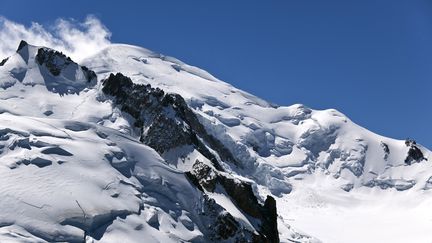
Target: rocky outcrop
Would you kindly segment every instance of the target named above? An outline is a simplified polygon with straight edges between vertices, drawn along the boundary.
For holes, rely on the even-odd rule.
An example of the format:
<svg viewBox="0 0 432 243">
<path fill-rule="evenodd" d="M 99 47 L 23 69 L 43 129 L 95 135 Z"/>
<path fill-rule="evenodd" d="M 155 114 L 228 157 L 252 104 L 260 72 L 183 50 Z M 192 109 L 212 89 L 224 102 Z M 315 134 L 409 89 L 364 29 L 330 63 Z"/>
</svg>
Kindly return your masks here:
<svg viewBox="0 0 432 243">
<path fill-rule="evenodd" d="M 406 158 L 405 161 L 406 164 L 410 165 L 414 162 L 419 162 L 425 160 L 427 160 L 424 156 L 422 152 L 418 146 L 417 146 L 415 141 L 410 139 L 408 139 L 405 141 L 405 145 L 409 147 L 408 153 Z"/>
<path fill-rule="evenodd" d="M 384 152 L 384 158 L 383 156 L 384 160 L 386 160 L 387 162 L 388 158 L 389 154 L 390 156 L 390 151 L 389 147 L 386 143 L 382 142 L 380 144 Z"/>
<path fill-rule="evenodd" d="M 246 230 L 241 228 L 241 225 L 236 221 L 234 217 L 219 205 L 215 201 L 215 200 L 210 198 L 206 195 L 204 195 L 203 210 L 202 216 L 206 218 L 210 225 L 207 238 L 213 241 L 218 241 L 231 239 L 232 241 L 236 241 L 235 239 L 236 237 L 239 241 L 238 236 L 246 232 Z M 252 235 L 252 232 L 247 232 L 249 236 Z M 248 237 L 250 239 L 252 238 Z"/>
<path fill-rule="evenodd" d="M 4 65 L 8 60 L 8 58 L 3 59 L 0 63 L 0 66 L 4 66 Z"/>
<path fill-rule="evenodd" d="M 56 51 L 48 48 L 40 48 L 37 53 L 36 60 L 39 65 L 45 65 L 46 67 L 52 75 L 57 76 L 68 66 L 73 64 L 78 65 L 74 62 L 68 57 L 61 52 Z M 94 71 L 90 70 L 84 66 L 80 66 L 88 82 L 92 81 L 92 80 L 96 79 L 96 75 Z"/>
<path fill-rule="evenodd" d="M 131 79 L 119 73 L 111 75 L 103 81 L 103 92 L 114 97 L 115 103 L 119 105 L 122 111 L 126 112 L 133 116 L 136 120 L 135 125 L 142 129 L 141 141 L 154 149 L 161 154 L 174 148 L 186 145 L 191 145 L 214 164 L 213 165 L 219 170 L 223 170 L 216 156 L 208 149 L 206 145 L 212 148 L 223 161 L 232 163 L 237 165 L 239 164 L 229 150 L 219 141 L 207 133 L 204 127 L 199 121 L 195 114 L 187 105 L 184 99 L 179 94 L 166 93 L 158 88 L 153 88 L 149 85 L 134 84 Z"/>
<path fill-rule="evenodd" d="M 187 177 L 202 191 L 206 190 L 207 191 L 213 192 L 215 189 L 216 185 L 218 181 L 218 175 L 215 170 L 210 167 L 210 166 L 203 163 L 197 160 L 194 164 L 191 171 L 187 172 L 186 173 Z"/>
<path fill-rule="evenodd" d="M 279 242 L 279 239 L 277 227 L 277 213 L 276 202 L 274 198 L 270 196 L 267 197 L 263 205 L 259 203 L 253 192 L 251 184 L 249 183 L 230 176 L 225 173 L 219 172 L 204 163 L 197 160 L 193 166 L 193 169 L 189 172 L 187 172 L 187 176 L 198 188 L 204 192 L 213 192 L 219 184 L 226 192 L 228 196 L 232 199 L 236 206 L 249 216 L 260 221 L 259 230 L 258 228 L 259 235 L 254 235 L 254 242 Z"/>
<path fill-rule="evenodd" d="M 24 48 L 24 47 L 28 45 L 28 43 L 26 41 L 22 40 L 21 40 L 17 49 L 17 53 L 18 52 Z"/>
<path fill-rule="evenodd" d="M 36 61 L 37 61 L 39 65 L 43 65 L 44 63 L 47 68 L 54 76 L 58 76 L 65 67 L 73 63 L 74 62 L 70 59 L 71 58 L 66 56 L 61 52 L 51 50 L 47 48 L 39 48 L 36 57 Z"/>
</svg>

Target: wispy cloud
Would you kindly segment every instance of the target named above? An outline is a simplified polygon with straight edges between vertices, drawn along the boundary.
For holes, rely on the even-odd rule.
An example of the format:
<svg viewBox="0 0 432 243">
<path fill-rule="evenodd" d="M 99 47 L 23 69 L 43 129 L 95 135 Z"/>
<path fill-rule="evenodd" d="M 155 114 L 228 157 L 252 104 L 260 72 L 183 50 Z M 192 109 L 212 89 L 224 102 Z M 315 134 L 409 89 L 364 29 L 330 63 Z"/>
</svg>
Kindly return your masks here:
<svg viewBox="0 0 432 243">
<path fill-rule="evenodd" d="M 74 60 L 79 61 L 93 54 L 110 45 L 110 40 L 111 32 L 102 24 L 100 20 L 93 16 L 89 16 L 82 22 L 78 22 L 74 20 L 59 19 L 53 24 L 49 26 L 44 26 L 34 21 L 30 26 L 26 26 L 8 19 L 0 15 L 0 59 L 11 55 L 16 50 L 18 45 L 21 40 L 25 40 L 30 44 L 38 46 L 46 46 L 61 51 L 70 56 Z"/>
</svg>

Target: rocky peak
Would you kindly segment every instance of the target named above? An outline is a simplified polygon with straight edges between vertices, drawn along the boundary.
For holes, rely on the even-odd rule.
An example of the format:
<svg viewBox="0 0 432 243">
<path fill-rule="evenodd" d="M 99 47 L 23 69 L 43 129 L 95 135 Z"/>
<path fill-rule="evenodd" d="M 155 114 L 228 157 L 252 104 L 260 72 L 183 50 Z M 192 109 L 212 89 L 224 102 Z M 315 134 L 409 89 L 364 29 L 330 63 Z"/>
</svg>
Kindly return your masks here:
<svg viewBox="0 0 432 243">
<path fill-rule="evenodd" d="M 21 40 L 17 49 L 17 53 L 18 52 L 24 48 L 24 47 L 28 46 L 28 43 L 26 41 L 22 40 Z"/>
<path fill-rule="evenodd" d="M 47 48 L 39 48 L 36 55 L 35 59 L 38 64 L 42 66 L 43 64 L 47 68 L 52 75 L 57 76 L 61 74 L 61 72 L 71 65 L 76 65 L 80 67 L 86 78 L 88 82 L 89 82 L 96 78 L 96 73 L 84 66 L 79 66 L 78 64 L 71 60 L 71 58 L 60 52 Z"/>
</svg>

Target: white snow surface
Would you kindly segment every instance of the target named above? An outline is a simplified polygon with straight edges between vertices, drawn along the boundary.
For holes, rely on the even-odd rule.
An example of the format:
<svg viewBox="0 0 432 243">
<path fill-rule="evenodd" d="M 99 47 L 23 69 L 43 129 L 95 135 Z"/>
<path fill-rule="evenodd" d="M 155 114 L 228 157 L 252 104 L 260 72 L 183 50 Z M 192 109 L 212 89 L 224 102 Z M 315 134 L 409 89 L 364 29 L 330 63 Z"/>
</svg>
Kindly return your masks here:
<svg viewBox="0 0 432 243">
<path fill-rule="evenodd" d="M 406 166 L 404 161 L 409 149 L 403 141 L 384 137 L 364 129 L 336 110 L 315 110 L 299 104 L 286 107 L 274 105 L 219 80 L 205 71 L 172 58 L 139 47 L 121 44 L 112 45 L 80 63 L 95 71 L 99 81 L 95 86 L 85 86 L 82 74 L 75 70 L 66 71 L 58 77 L 52 77 L 33 60 L 38 47 L 29 46 L 10 57 L 0 69 L 0 124 L 0 242 L 43 242 L 52 238 L 62 241 L 78 241 L 87 235 L 87 242 L 161 242 L 200 241 L 202 234 L 198 228 L 206 223 L 200 222 L 198 214 L 202 198 L 199 193 L 184 177 L 183 172 L 189 170 L 193 161 L 201 156 L 194 151 L 185 159 L 173 162 L 180 151 L 172 151 L 161 157 L 152 149 L 140 143 L 128 116 L 119 111 L 101 92 L 101 81 L 111 73 L 121 72 L 138 84 L 147 84 L 182 95 L 198 116 L 208 132 L 227 146 L 242 164 L 238 166 L 224 162 L 223 167 L 232 174 L 246 178 L 254 183 L 255 194 L 263 199 L 270 193 L 276 198 L 278 210 L 278 228 L 282 242 L 430 242 L 432 238 L 431 188 L 432 184 L 431 152 L 418 144 L 426 160 Z M 248 220 L 225 195 L 216 193 L 212 196 L 248 226 Z M 109 221 L 102 236 L 95 232 L 89 235 L 81 229 L 83 225 L 90 226 Z M 69 85 L 72 92 L 61 95 L 48 88 L 48 82 L 61 86 Z M 135 163 L 135 169 L 128 178 L 121 169 Z"/>
</svg>

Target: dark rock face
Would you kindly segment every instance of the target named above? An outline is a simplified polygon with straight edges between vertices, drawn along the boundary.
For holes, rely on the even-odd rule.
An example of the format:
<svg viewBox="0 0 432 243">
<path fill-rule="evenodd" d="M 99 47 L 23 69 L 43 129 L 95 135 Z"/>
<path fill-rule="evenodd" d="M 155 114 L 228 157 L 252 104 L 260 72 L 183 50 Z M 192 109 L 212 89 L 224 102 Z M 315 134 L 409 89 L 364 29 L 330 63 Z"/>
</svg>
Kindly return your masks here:
<svg viewBox="0 0 432 243">
<path fill-rule="evenodd" d="M 17 49 L 17 51 L 19 51 L 23 48 L 29 44 L 25 41 L 23 40 L 22 39 Z"/>
<path fill-rule="evenodd" d="M 425 159 L 427 159 L 423 157 L 423 154 L 419 148 L 415 146 L 411 146 L 408 152 L 408 155 L 406 159 L 405 158 L 405 163 L 410 164 L 414 161 L 420 162 L 421 161 Z"/>
<path fill-rule="evenodd" d="M 238 223 L 231 214 L 225 214 L 227 215 L 220 214 L 216 221 L 216 226 L 215 231 L 218 237 L 219 235 L 221 239 L 228 239 L 232 237 L 236 234 L 239 229 L 239 225 Z"/>
<path fill-rule="evenodd" d="M 65 56 L 63 53 L 45 48 L 39 48 L 36 57 L 36 61 L 41 65 L 45 64 L 48 69 L 54 76 L 58 76 L 61 72 L 62 69 L 69 65 L 73 63 L 73 62 L 70 58 L 70 57 Z"/>
<path fill-rule="evenodd" d="M 414 140 L 408 139 L 405 142 L 406 146 L 408 146 L 409 147 L 408 154 L 405 160 L 405 163 L 409 165 L 411 165 L 412 162 L 419 162 L 423 160 L 427 160 L 424 156 L 421 150 L 416 146 L 416 142 Z"/>
<path fill-rule="evenodd" d="M 210 225 L 209 230 L 209 234 L 208 238 L 213 241 L 218 241 L 231 239 L 235 237 L 241 231 L 241 227 L 239 223 L 235 220 L 233 216 L 226 211 L 212 199 L 205 195 L 204 196 L 203 217 L 207 218 Z M 251 232 L 248 233 L 251 234 Z"/>
<path fill-rule="evenodd" d="M 46 48 L 39 48 L 36 56 L 36 60 L 39 65 L 45 65 L 49 71 L 52 75 L 56 76 L 60 75 L 61 71 L 68 66 L 72 64 L 77 64 L 68 57 L 61 52 L 60 52 Z M 85 75 L 88 82 L 96 78 L 96 74 L 91 70 L 84 66 L 80 66 L 82 70 Z"/>
<path fill-rule="evenodd" d="M 8 58 L 3 59 L 0 63 L 0 66 L 4 66 L 4 65 L 8 60 Z"/>
<path fill-rule="evenodd" d="M 149 85 L 143 85 L 133 84 L 130 78 L 124 76 L 120 73 L 115 74 L 111 74 L 108 79 L 103 81 L 103 87 L 102 91 L 107 94 L 115 97 L 115 101 L 121 108 L 121 110 L 130 114 L 135 118 L 137 127 L 146 128 L 143 132 L 140 140 L 154 149 L 161 154 L 171 149 L 185 145 L 191 145 L 212 162 L 215 167 L 219 170 L 223 170 L 215 155 L 208 149 L 202 141 L 209 145 L 220 157 L 223 161 L 239 164 L 229 150 L 219 141 L 207 133 L 205 129 L 191 109 L 187 105 L 183 98 L 177 94 L 166 93 L 158 88 L 153 88 Z"/>
<path fill-rule="evenodd" d="M 217 172 L 209 166 L 197 160 L 193 166 L 192 170 L 186 175 L 200 190 L 204 189 L 211 192 L 215 190 L 217 184 L 221 185 L 237 206 L 248 215 L 256 219 L 260 220 L 261 224 L 260 223 L 259 235 L 254 235 L 254 242 L 279 242 L 279 239 L 277 227 L 277 213 L 276 202 L 274 198 L 268 195 L 263 206 L 258 201 L 253 192 L 251 184 L 229 176 L 223 173 Z"/>
<path fill-rule="evenodd" d="M 277 225 L 277 208 L 275 199 L 271 196 L 268 195 L 266 199 L 263 207 L 261 211 L 262 211 L 263 223 L 261 226 L 262 232 L 266 237 L 266 241 L 269 242 L 279 242 L 279 235 Z"/>
<path fill-rule="evenodd" d="M 200 188 L 201 191 L 205 191 L 201 188 L 203 188 L 208 191 L 212 192 L 215 190 L 216 184 L 218 181 L 218 176 L 213 169 L 209 166 L 199 161 L 196 161 L 192 167 L 192 171 L 188 172 L 188 178 L 192 179 L 194 181 L 194 185 L 196 182 Z"/>
<path fill-rule="evenodd" d="M 387 144 L 383 142 L 381 142 L 381 147 L 382 147 L 385 154 L 384 155 L 384 159 L 387 160 L 390 153 L 390 150 Z"/>
<path fill-rule="evenodd" d="M 342 189 L 347 192 L 351 191 L 354 187 L 355 186 L 351 183 L 347 183 L 349 184 L 345 184 L 341 186 L 341 190 Z"/>
<path fill-rule="evenodd" d="M 277 213 L 276 202 L 274 198 L 268 195 L 263 206 L 259 203 L 252 190 L 251 184 L 231 178 L 220 176 L 219 181 L 224 188 L 228 194 L 234 201 L 237 206 L 243 211 L 249 215 L 261 221 L 260 229 L 259 231 L 260 235 L 255 237 L 255 242 L 279 242 L 279 237 L 277 227 Z"/>
<path fill-rule="evenodd" d="M 81 66 L 81 68 L 83 71 L 85 75 L 88 82 L 90 82 L 92 80 L 96 80 L 97 78 L 97 76 L 95 72 L 89 69 L 85 66 Z"/>
</svg>

